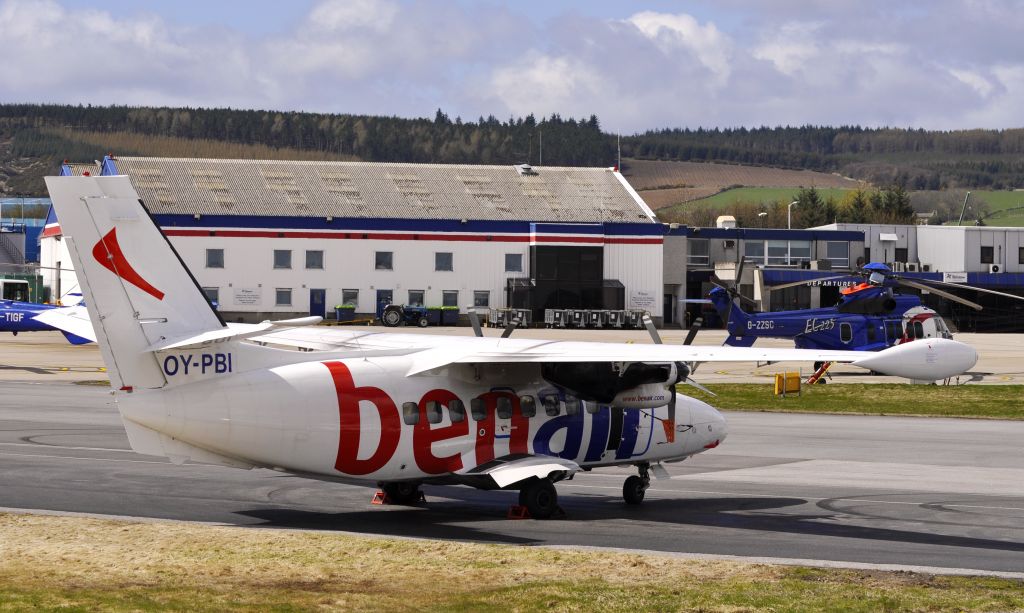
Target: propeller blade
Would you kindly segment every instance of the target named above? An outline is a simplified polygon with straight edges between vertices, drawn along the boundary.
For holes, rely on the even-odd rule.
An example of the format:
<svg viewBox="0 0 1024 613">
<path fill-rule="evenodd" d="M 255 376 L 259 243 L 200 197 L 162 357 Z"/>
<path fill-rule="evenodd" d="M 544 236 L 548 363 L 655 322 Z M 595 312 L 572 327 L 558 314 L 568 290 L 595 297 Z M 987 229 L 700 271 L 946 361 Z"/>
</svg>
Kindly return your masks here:
<svg viewBox="0 0 1024 613">
<path fill-rule="evenodd" d="M 980 311 L 983 307 L 979 304 L 928 285 L 904 279 L 896 279 L 896 282 L 901 285 L 927 291 Z"/>
<path fill-rule="evenodd" d="M 928 285 L 932 284 L 959 288 L 978 292 L 991 294 L 1020 300 L 1024 300 L 1024 297 L 1007 293 L 987 289 L 974 286 L 948 282 L 922 279 L 915 279 L 914 281 Z M 901 280 L 909 280 L 901 277 Z"/>
<path fill-rule="evenodd" d="M 512 321 L 508 323 L 506 327 L 501 334 L 501 338 L 508 338 L 516 328 L 520 326 L 521 320 L 517 315 Z"/>
<path fill-rule="evenodd" d="M 856 276 L 853 274 L 843 274 L 804 280 L 777 285 L 765 288 L 770 291 L 774 291 L 807 284 L 810 282 L 821 282 L 842 279 Z"/>
<path fill-rule="evenodd" d="M 467 311 L 474 333 L 476 337 L 483 337 L 484 335 L 482 331 L 481 323 L 477 312 L 475 308 L 469 308 Z"/>
<path fill-rule="evenodd" d="M 687 384 L 692 386 L 709 395 L 713 397 L 717 397 L 717 394 L 711 391 L 696 381 L 689 377 L 687 377 L 684 382 Z"/>
<path fill-rule="evenodd" d="M 691 326 L 684 340 L 683 345 L 690 345 L 693 341 L 700 329 L 702 325 L 703 321 L 702 317 L 697 317 Z"/>
<path fill-rule="evenodd" d="M 663 342 L 652 320 L 649 315 L 645 314 L 644 315 L 642 320 L 644 325 L 649 333 L 655 345 L 656 344 L 662 344 Z"/>
</svg>

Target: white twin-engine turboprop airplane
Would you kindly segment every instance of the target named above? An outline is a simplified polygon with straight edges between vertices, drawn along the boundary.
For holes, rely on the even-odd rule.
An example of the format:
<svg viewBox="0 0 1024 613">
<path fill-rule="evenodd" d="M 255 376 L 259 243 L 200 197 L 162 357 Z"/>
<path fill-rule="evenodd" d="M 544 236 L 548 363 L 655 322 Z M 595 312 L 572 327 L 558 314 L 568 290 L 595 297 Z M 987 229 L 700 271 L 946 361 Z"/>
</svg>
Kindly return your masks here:
<svg viewBox="0 0 1024 613">
<path fill-rule="evenodd" d="M 728 433 L 724 417 L 708 404 L 676 393 L 676 383 L 688 381 L 688 362 L 836 361 L 906 378 L 936 380 L 959 374 L 974 365 L 977 355 L 971 347 L 941 337 L 904 344 L 877 353 L 698 346 L 562 342 L 484 337 L 445 337 L 301 327 L 320 318 L 226 326 L 144 207 L 126 176 L 48 177 L 46 181 L 68 245 L 132 448 L 143 454 L 244 468 L 263 467 L 318 479 L 379 484 L 394 503 L 418 500 L 422 483 L 462 484 L 484 489 L 518 489 L 521 503 L 535 519 L 549 517 L 558 509 L 555 482 L 596 466 L 635 465 L 640 473 L 625 480 L 623 494 L 627 503 L 640 503 L 652 473 L 665 474 L 659 463 L 677 461 L 719 445 Z"/>
</svg>

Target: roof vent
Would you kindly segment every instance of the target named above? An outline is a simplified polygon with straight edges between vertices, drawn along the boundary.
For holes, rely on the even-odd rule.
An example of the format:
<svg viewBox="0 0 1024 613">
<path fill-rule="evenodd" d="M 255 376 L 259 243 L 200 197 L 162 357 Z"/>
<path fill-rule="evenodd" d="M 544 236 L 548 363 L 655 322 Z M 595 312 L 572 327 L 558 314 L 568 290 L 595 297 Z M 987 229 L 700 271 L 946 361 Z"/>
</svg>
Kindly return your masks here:
<svg viewBox="0 0 1024 613">
<path fill-rule="evenodd" d="M 539 175 L 530 164 L 521 164 L 515 166 L 516 171 L 523 176 L 534 176 Z"/>
</svg>

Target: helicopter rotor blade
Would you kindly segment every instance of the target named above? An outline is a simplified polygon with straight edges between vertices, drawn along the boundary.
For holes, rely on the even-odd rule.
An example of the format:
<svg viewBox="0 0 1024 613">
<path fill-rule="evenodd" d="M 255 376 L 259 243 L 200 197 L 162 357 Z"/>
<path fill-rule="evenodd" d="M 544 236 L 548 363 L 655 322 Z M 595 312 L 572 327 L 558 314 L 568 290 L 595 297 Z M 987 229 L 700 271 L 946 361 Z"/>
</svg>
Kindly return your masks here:
<svg viewBox="0 0 1024 613">
<path fill-rule="evenodd" d="M 467 311 L 475 336 L 480 337 L 484 336 L 482 330 L 479 316 L 475 308 L 469 308 Z"/>
<path fill-rule="evenodd" d="M 643 323 L 655 344 L 664 344 L 652 320 L 648 314 L 644 314 L 642 319 Z"/>
<path fill-rule="evenodd" d="M 770 291 L 774 291 L 807 284 L 810 282 L 821 282 L 848 278 L 856 276 L 856 273 L 848 273 L 850 274 L 836 275 L 787 283 L 764 288 Z"/>
<path fill-rule="evenodd" d="M 896 279 L 897 283 L 904 286 L 911 287 L 933 293 L 955 302 L 965 305 L 980 311 L 983 307 L 979 304 L 960 297 L 953 294 L 922 283 L 905 279 Z"/>
<path fill-rule="evenodd" d="M 916 279 L 915 281 L 923 284 L 930 285 L 934 284 L 949 287 L 953 287 L 982 293 L 986 293 L 1019 300 L 1024 300 L 1024 297 L 1016 295 L 978 287 L 962 284 L 941 281 L 921 279 Z M 908 279 L 902 278 L 900 280 L 906 280 Z"/>
</svg>

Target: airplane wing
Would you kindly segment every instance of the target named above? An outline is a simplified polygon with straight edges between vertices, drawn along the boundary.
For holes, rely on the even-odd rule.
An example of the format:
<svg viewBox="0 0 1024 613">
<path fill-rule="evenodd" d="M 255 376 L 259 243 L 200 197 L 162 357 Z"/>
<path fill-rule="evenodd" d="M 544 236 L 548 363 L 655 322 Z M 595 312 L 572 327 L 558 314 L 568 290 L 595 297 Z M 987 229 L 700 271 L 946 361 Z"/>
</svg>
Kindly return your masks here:
<svg viewBox="0 0 1024 613">
<path fill-rule="evenodd" d="M 952 340 L 937 338 L 902 344 L 878 352 L 837 351 L 802 349 L 677 345 L 624 344 L 576 342 L 536 342 L 530 347 L 507 345 L 468 351 L 469 347 L 438 348 L 418 353 L 408 375 L 418 375 L 452 364 L 504 363 L 669 362 L 773 362 L 794 361 L 846 363 L 885 374 L 913 379 L 934 381 L 962 374 L 976 363 L 977 355 L 972 347 Z"/>
<path fill-rule="evenodd" d="M 70 306 L 47 309 L 31 318 L 63 332 L 92 342 L 96 342 L 96 335 L 85 306 Z"/>
</svg>

